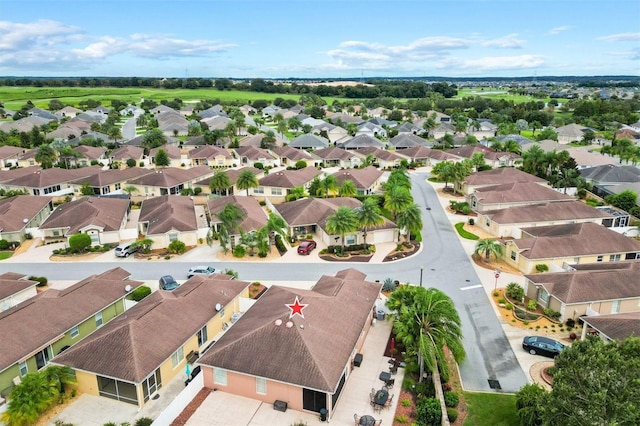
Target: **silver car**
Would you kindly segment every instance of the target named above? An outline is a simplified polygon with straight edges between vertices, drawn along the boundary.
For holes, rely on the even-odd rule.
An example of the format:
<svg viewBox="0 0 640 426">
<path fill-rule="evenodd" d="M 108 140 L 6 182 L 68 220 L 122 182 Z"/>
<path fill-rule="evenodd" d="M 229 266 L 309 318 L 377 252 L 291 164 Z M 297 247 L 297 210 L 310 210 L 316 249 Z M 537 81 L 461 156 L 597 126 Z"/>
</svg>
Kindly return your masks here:
<svg viewBox="0 0 640 426">
<path fill-rule="evenodd" d="M 191 278 L 196 275 L 200 275 L 207 276 L 211 275 L 215 273 L 215 269 L 213 267 L 209 266 L 195 266 L 191 268 L 190 268 L 187 274 L 187 278 Z"/>
</svg>

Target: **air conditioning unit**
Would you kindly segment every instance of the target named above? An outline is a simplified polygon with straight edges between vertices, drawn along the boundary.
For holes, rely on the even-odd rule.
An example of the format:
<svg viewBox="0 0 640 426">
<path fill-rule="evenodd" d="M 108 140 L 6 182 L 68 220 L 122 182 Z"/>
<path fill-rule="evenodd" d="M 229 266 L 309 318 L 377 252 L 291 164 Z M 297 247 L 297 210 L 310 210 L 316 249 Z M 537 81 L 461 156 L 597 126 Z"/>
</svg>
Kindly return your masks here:
<svg viewBox="0 0 640 426">
<path fill-rule="evenodd" d="M 231 319 L 231 323 L 233 324 L 243 315 L 239 313 L 236 313 L 232 315 Z"/>
<path fill-rule="evenodd" d="M 21 377 L 19 376 L 17 376 L 13 378 L 12 381 L 14 385 L 14 386 L 18 386 L 21 382 Z"/>
<path fill-rule="evenodd" d="M 229 328 L 229 324 L 226 322 L 225 321 L 222 325 L 222 330 L 225 331 Z"/>
</svg>

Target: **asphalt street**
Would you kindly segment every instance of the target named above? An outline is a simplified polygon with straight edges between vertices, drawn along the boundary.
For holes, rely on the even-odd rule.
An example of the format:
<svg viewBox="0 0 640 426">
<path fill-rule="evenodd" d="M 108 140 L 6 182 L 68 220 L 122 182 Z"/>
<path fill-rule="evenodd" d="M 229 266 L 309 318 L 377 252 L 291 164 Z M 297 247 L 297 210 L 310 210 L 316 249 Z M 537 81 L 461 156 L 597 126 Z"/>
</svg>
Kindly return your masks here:
<svg viewBox="0 0 640 426">
<path fill-rule="evenodd" d="M 238 271 L 241 280 L 281 282 L 285 286 L 287 281 L 315 281 L 323 274 L 331 275 L 342 269 L 353 267 L 365 272 L 369 280 L 383 280 L 387 278 L 416 284 L 440 289 L 447 293 L 455 303 L 461 319 L 466 358 L 459 366 L 464 389 L 475 391 L 494 391 L 515 392 L 528 382 L 518 362 L 475 270 L 457 235 L 439 201 L 434 188 L 425 181 L 427 174 L 413 172 L 411 177 L 415 202 L 422 207 L 423 224 L 423 249 L 418 255 L 392 262 L 379 264 L 355 263 L 311 263 L 277 264 L 270 262 L 226 262 L 222 266 L 217 259 L 210 259 L 218 266 Z M 114 267 L 123 267 L 132 274 L 131 278 L 135 280 L 157 280 L 161 275 L 170 274 L 180 279 L 193 263 L 176 261 L 166 262 L 95 262 L 88 261 L 70 264 L 50 262 L 34 263 L 0 263 L 1 272 L 11 271 L 34 275 L 45 276 L 51 280 L 79 280 Z"/>
</svg>

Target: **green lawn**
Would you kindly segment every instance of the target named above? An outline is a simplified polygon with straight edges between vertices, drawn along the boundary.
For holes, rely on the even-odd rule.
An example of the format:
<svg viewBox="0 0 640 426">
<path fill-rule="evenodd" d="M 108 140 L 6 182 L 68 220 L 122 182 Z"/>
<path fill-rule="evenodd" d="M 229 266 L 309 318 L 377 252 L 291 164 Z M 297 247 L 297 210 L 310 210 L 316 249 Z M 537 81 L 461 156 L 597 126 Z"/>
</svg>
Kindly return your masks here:
<svg viewBox="0 0 640 426">
<path fill-rule="evenodd" d="M 464 228 L 465 222 L 460 222 L 455 224 L 455 227 L 461 237 L 471 240 L 478 240 L 479 238 L 478 236 L 463 229 Z"/>
<path fill-rule="evenodd" d="M 515 401 L 515 395 L 506 394 L 480 393 L 464 392 L 464 396 L 468 410 L 468 414 L 464 422 L 464 426 L 519 426 L 520 422 L 516 412 Z"/>
<path fill-rule="evenodd" d="M 0 260 L 4 260 L 11 257 L 13 254 L 13 252 L 11 251 L 0 251 Z"/>
</svg>

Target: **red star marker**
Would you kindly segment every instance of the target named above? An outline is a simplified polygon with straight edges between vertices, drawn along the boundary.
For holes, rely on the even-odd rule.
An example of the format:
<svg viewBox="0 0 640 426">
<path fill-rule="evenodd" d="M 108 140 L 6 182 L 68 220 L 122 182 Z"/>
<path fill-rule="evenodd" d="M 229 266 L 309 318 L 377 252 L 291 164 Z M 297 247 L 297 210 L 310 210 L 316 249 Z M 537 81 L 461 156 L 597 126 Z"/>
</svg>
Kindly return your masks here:
<svg viewBox="0 0 640 426">
<path fill-rule="evenodd" d="M 304 315 L 302 311 L 309 304 L 300 304 L 299 300 L 297 295 L 295 301 L 293 304 L 284 304 L 291 309 L 291 312 L 289 318 L 291 318 L 296 315 L 300 315 L 304 320 Z"/>
</svg>

